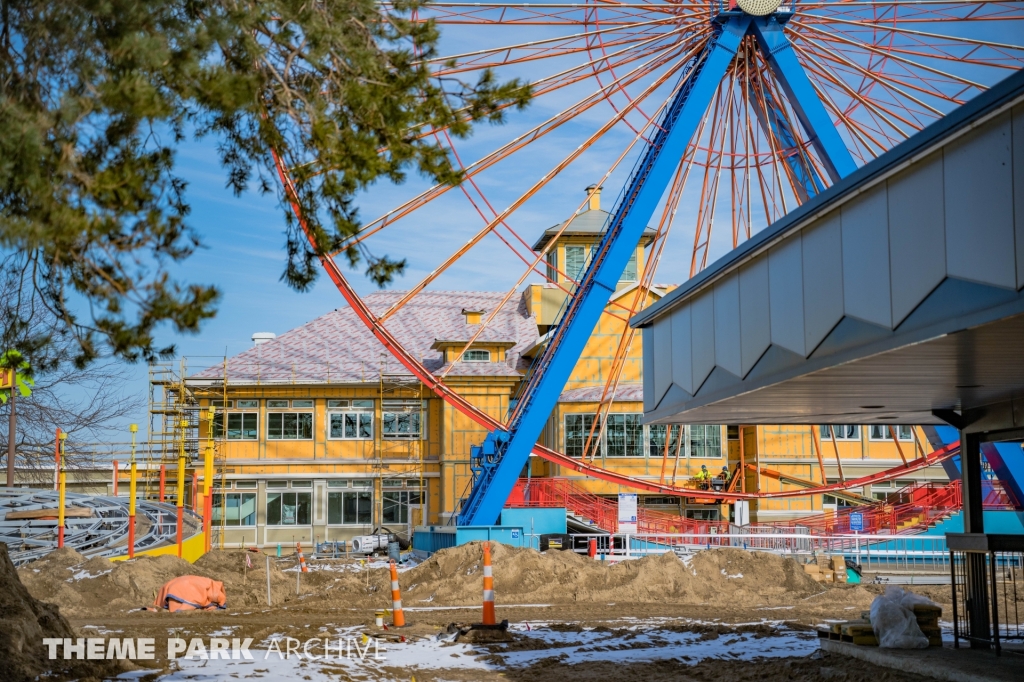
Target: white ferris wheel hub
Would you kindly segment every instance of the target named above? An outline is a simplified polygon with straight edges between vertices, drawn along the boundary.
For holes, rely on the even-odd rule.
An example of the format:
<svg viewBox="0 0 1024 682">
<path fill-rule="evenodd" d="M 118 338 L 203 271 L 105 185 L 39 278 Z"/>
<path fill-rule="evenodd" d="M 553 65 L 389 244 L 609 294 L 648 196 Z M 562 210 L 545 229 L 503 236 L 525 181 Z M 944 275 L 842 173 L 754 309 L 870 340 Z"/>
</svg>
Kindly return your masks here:
<svg viewBox="0 0 1024 682">
<path fill-rule="evenodd" d="M 746 13 L 753 16 L 767 16 L 777 11 L 782 4 L 782 0 L 737 0 L 737 5 Z"/>
</svg>

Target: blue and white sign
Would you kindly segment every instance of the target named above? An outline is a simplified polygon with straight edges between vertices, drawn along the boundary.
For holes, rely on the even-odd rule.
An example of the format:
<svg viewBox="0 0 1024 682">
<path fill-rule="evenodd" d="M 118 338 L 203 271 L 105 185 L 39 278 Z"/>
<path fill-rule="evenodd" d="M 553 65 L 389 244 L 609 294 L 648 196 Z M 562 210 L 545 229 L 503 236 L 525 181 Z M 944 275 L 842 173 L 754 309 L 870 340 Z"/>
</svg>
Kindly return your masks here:
<svg viewBox="0 0 1024 682">
<path fill-rule="evenodd" d="M 849 515 L 849 526 L 851 532 L 861 532 L 864 530 L 863 519 L 863 513 L 855 512 Z"/>
<path fill-rule="evenodd" d="M 633 493 L 620 493 L 618 497 L 618 533 L 633 534 L 637 533 L 637 494 Z"/>
<path fill-rule="evenodd" d="M 511 532 L 511 539 L 515 540 L 520 538 L 520 530 L 518 529 L 512 529 Z"/>
</svg>

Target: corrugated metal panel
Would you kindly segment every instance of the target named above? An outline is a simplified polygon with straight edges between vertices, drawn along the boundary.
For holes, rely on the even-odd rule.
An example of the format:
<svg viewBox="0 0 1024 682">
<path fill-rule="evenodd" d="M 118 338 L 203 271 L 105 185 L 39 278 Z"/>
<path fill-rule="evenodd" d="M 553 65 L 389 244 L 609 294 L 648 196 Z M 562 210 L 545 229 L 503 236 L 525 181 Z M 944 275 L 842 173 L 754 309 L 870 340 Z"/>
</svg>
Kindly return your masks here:
<svg viewBox="0 0 1024 682">
<path fill-rule="evenodd" d="M 674 343 L 672 353 L 673 382 L 689 393 L 694 393 L 693 380 L 691 322 L 691 310 L 689 305 L 685 305 L 675 311 L 670 318 Z"/>
<path fill-rule="evenodd" d="M 715 353 L 715 364 L 737 376 L 741 375 L 740 313 L 739 294 L 739 280 L 735 273 L 718 282 L 714 287 Z"/>
<path fill-rule="evenodd" d="M 1017 289 L 1024 288 L 1024 104 L 1012 109 L 1013 161 L 1015 230 L 1016 254 Z"/>
<path fill-rule="evenodd" d="M 740 323 L 742 360 L 741 375 L 745 377 L 771 343 L 768 258 L 762 255 L 740 271 Z"/>
<path fill-rule="evenodd" d="M 661 362 L 661 357 L 654 354 L 654 347 L 653 326 L 641 329 L 642 347 L 644 361 L 652 367 Z M 643 394 L 644 408 L 645 412 L 653 410 L 657 407 L 657 401 L 653 398 L 654 394 L 654 371 L 645 371 L 642 373 L 643 383 Z"/>
<path fill-rule="evenodd" d="M 896 328 L 914 309 L 946 277 L 946 251 L 942 153 L 938 152 L 888 181 L 888 203 L 891 273 L 892 328 Z"/>
<path fill-rule="evenodd" d="M 802 236 L 798 233 L 769 251 L 769 285 L 771 342 L 802 356 L 806 356 L 804 335 L 802 257 Z"/>
<path fill-rule="evenodd" d="M 889 328 L 892 320 L 890 293 L 890 271 L 887 196 L 885 185 L 881 185 L 843 207 L 841 213 L 844 293 L 844 310 L 846 315 Z"/>
<path fill-rule="evenodd" d="M 1007 199 L 1013 194 L 1010 115 L 1007 113 L 952 142 L 945 148 L 944 159 L 947 260 L 947 272 L 949 276 L 1013 289 L 1017 288 L 1015 256 L 1013 206 Z"/>
<path fill-rule="evenodd" d="M 709 290 L 694 299 L 691 308 L 691 334 L 692 372 L 692 390 L 682 387 L 690 393 L 694 394 L 710 373 L 715 364 L 715 335 L 713 290 Z"/>
<path fill-rule="evenodd" d="M 839 211 L 837 210 L 803 231 L 803 299 L 805 349 L 811 353 L 843 316 L 843 281 L 841 229 Z"/>
<path fill-rule="evenodd" d="M 660 359 L 657 365 L 651 368 L 654 378 L 654 400 L 657 404 L 667 391 L 672 382 L 672 354 L 673 336 L 670 320 L 661 320 L 653 326 L 653 349 L 656 357 Z"/>
</svg>

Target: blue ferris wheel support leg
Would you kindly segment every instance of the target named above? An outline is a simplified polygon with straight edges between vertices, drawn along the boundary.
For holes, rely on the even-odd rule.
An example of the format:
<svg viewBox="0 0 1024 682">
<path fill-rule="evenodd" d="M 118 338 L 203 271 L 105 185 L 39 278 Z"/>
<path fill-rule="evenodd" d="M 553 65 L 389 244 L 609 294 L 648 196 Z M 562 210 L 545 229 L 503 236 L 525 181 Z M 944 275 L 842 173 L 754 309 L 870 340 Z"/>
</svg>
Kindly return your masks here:
<svg viewBox="0 0 1024 682">
<path fill-rule="evenodd" d="M 804 130 L 809 137 L 833 184 L 853 172 L 856 166 L 846 144 L 833 123 L 806 73 L 798 60 L 794 49 L 784 31 L 784 25 L 775 15 L 762 18 L 754 18 L 751 22 L 751 30 L 774 75 L 779 81 Z M 787 130 L 787 134 L 792 140 L 792 134 Z"/>
<path fill-rule="evenodd" d="M 583 277 L 578 290 L 555 329 L 522 394 L 508 430 L 491 432 L 481 446 L 473 446 L 470 459 L 475 482 L 457 517 L 460 525 L 494 525 L 608 302 L 629 259 L 659 203 L 745 35 L 753 31 L 762 50 L 776 50 L 767 59 L 834 180 L 854 170 L 853 161 L 819 101 L 808 99 L 816 96 L 778 22 L 758 19 L 737 11 L 717 20 L 716 35 L 709 43 L 678 90 L 636 168 L 610 220 L 605 235 Z"/>
</svg>

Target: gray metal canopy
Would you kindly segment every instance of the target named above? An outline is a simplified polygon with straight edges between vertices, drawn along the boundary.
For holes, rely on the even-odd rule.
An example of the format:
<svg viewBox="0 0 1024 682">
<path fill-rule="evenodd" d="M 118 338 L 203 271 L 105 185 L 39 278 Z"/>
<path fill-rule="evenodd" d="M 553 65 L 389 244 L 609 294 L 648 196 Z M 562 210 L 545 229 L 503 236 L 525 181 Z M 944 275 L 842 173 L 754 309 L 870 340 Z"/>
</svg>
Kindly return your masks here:
<svg viewBox="0 0 1024 682">
<path fill-rule="evenodd" d="M 643 329 L 644 399 L 647 422 L 722 423 L 941 423 L 932 410 L 1000 410 L 1002 426 L 1024 426 L 1024 169 L 1024 72 L 1017 73 L 849 176 L 771 226 L 630 321 Z"/>
</svg>

